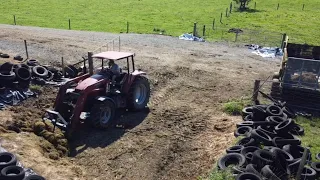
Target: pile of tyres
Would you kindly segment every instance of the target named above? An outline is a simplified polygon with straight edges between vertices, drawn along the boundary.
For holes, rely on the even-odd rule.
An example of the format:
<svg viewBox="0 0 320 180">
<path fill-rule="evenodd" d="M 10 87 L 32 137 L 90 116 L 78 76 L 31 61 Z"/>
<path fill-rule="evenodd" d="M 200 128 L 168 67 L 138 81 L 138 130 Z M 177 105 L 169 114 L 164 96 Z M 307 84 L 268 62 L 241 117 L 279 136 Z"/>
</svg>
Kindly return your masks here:
<svg viewBox="0 0 320 180">
<path fill-rule="evenodd" d="M 78 70 L 74 66 L 70 65 L 65 68 L 66 75 L 64 77 L 61 71 L 49 65 L 41 65 L 37 60 L 31 59 L 25 63 L 13 64 L 9 62 L 3 63 L 5 64 L 0 65 L 0 87 L 3 88 L 7 87 L 12 88 L 28 88 L 31 83 L 41 85 L 45 85 L 47 81 L 52 81 L 61 82 L 63 77 L 73 78 L 78 76 Z"/>
<path fill-rule="evenodd" d="M 29 173 L 29 172 L 20 166 L 18 160 L 17 162 L 17 158 L 14 154 L 7 152 L 1 152 L 0 155 L 0 179 L 3 180 L 45 180 L 45 178 L 41 176 L 34 174 Z"/>
<path fill-rule="evenodd" d="M 258 105 L 244 108 L 242 112 L 243 122 L 236 123 L 237 129 L 233 134 L 237 137 L 243 137 L 234 146 L 230 147 L 226 150 L 227 154 L 220 158 L 217 165 L 219 170 L 226 170 L 231 169 L 236 180 L 261 180 L 265 179 L 276 180 L 287 180 L 296 177 L 300 164 L 301 164 L 303 168 L 300 178 L 304 180 L 314 180 L 320 177 L 320 162 L 312 162 L 311 153 L 308 148 L 301 146 L 301 141 L 299 137 L 304 135 L 304 128 L 294 122 L 295 114 L 283 104 L 279 103 L 274 104 L 266 105 Z M 305 151 L 307 152 L 307 156 L 302 156 Z M 302 158 L 305 157 L 306 161 Z"/>
</svg>

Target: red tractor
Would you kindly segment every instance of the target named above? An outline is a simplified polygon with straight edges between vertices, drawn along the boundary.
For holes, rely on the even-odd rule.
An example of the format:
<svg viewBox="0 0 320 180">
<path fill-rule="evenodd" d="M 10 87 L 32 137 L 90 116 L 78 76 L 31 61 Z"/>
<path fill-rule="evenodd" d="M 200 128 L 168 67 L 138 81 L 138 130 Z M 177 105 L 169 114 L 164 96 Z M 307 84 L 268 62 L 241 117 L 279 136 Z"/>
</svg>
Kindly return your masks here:
<svg viewBox="0 0 320 180">
<path fill-rule="evenodd" d="M 100 59 L 102 65 L 95 74 L 90 75 L 89 73 L 70 80 L 60 87 L 59 91 L 54 104 L 54 110 L 46 110 L 43 120 L 49 120 L 56 126 L 65 131 L 68 136 L 77 128 L 79 124 L 84 122 L 89 123 L 94 127 L 103 129 L 107 128 L 114 123 L 116 109 L 121 108 L 132 110 L 141 110 L 146 108 L 150 95 L 150 85 L 148 79 L 145 77 L 146 73 L 140 70 L 135 70 L 134 61 L 134 53 L 107 51 L 92 56 L 91 61 L 91 65 L 95 59 Z M 110 86 L 111 82 L 110 73 L 111 72 L 108 68 L 103 66 L 105 60 L 112 60 L 117 61 L 126 59 L 127 63 L 127 72 L 123 72 L 120 68 L 120 75 L 116 78 L 114 83 Z M 93 64 L 90 68 L 90 60 L 89 62 L 89 72 L 93 72 Z"/>
</svg>

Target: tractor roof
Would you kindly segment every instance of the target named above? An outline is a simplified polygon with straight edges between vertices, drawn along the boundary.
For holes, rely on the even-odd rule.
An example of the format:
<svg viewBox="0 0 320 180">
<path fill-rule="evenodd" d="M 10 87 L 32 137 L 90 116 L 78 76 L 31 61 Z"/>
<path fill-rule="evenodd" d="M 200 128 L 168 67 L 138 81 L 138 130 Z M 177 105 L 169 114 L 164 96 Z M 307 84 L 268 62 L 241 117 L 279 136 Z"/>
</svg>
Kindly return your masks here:
<svg viewBox="0 0 320 180">
<path fill-rule="evenodd" d="M 103 52 L 96 54 L 95 54 L 91 57 L 96 58 L 105 59 L 114 60 L 118 60 L 129 57 L 134 56 L 136 55 L 134 53 L 126 52 L 109 51 L 105 51 L 107 52 Z"/>
</svg>

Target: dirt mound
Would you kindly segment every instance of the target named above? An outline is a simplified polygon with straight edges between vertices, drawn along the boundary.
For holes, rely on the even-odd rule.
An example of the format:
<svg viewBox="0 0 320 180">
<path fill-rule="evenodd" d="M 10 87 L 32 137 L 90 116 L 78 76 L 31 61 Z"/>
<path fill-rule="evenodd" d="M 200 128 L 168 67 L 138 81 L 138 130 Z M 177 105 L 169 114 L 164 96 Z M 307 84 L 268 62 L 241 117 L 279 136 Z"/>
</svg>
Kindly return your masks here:
<svg viewBox="0 0 320 180">
<path fill-rule="evenodd" d="M 53 104 L 56 96 L 57 90 L 56 88 L 48 87 L 43 87 L 41 95 L 36 98 L 32 98 L 28 99 L 18 106 L 14 106 L 9 109 L 12 111 L 12 120 L 8 121 L 5 129 L 17 132 L 17 133 L 24 132 L 32 132 L 39 136 L 43 137 L 45 140 L 41 144 L 44 153 L 49 157 L 53 159 L 57 159 L 67 154 L 68 150 L 68 146 L 67 141 L 64 136 L 62 132 L 57 128 L 53 134 L 53 125 L 50 123 L 44 123 L 42 120 L 42 116 L 46 109 L 50 108 Z"/>
</svg>

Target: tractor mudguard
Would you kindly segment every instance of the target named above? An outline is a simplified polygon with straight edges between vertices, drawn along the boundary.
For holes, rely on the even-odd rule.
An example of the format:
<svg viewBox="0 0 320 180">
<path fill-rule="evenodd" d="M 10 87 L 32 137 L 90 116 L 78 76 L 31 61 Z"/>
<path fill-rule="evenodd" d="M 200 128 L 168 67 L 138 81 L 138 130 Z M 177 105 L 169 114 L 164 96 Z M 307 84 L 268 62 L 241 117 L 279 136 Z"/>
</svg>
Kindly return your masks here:
<svg viewBox="0 0 320 180">
<path fill-rule="evenodd" d="M 95 99 L 101 102 L 103 102 L 107 100 L 109 100 L 113 103 L 115 104 L 113 105 L 116 105 L 115 101 L 111 98 L 106 96 L 97 96 Z"/>
</svg>

